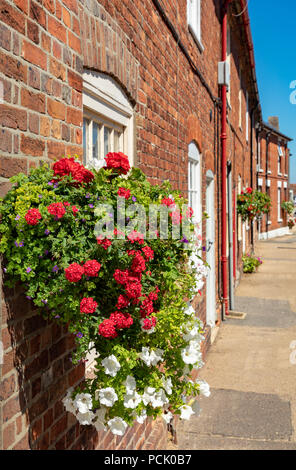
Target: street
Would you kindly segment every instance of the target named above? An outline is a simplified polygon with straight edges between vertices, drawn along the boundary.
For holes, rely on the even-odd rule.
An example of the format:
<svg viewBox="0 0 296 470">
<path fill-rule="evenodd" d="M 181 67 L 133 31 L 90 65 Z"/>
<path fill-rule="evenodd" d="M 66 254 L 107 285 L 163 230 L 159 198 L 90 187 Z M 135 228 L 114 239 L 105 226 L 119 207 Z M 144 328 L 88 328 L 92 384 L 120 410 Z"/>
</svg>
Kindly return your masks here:
<svg viewBox="0 0 296 470">
<path fill-rule="evenodd" d="M 200 402 L 202 410 L 199 417 L 192 417 L 190 421 L 178 422 L 178 449 L 256 450 L 296 450 L 296 291 L 295 287 L 296 267 L 296 232 L 294 228 L 290 235 L 256 243 L 255 254 L 262 257 L 263 263 L 257 272 L 252 274 L 244 274 L 235 296 L 235 311 L 247 313 L 244 319 L 229 318 L 223 323 L 206 359 L 206 363 L 199 376 L 210 384 L 212 394 L 209 398 L 201 397 Z"/>
</svg>

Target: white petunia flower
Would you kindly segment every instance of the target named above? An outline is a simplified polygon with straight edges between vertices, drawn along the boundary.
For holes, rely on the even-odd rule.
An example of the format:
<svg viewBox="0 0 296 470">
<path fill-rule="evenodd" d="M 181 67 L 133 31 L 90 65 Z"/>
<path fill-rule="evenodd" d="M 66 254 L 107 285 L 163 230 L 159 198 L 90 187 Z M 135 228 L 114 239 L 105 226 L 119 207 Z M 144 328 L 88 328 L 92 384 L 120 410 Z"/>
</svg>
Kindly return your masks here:
<svg viewBox="0 0 296 470">
<path fill-rule="evenodd" d="M 170 395 L 172 394 L 172 382 L 171 378 L 165 379 L 163 376 L 162 380 L 163 386 L 167 394 Z"/>
<path fill-rule="evenodd" d="M 139 424 L 143 424 L 144 422 L 147 418 L 147 413 L 146 409 L 144 409 L 142 410 L 140 415 L 137 415 L 135 412 L 133 415 L 136 419 L 136 420 Z"/>
<path fill-rule="evenodd" d="M 170 422 L 173 418 L 173 414 L 169 411 L 165 413 L 161 413 L 163 414 L 161 415 L 163 419 L 164 419 L 167 424 L 171 423 Z"/>
<path fill-rule="evenodd" d="M 208 397 L 211 395 L 209 384 L 205 381 L 200 379 L 198 379 L 194 382 L 200 386 L 200 393 L 205 396 Z"/>
<path fill-rule="evenodd" d="M 80 412 L 76 414 L 77 419 L 81 425 L 91 425 L 94 417 L 94 413 L 90 411 L 89 411 L 85 413 L 80 413 Z"/>
<path fill-rule="evenodd" d="M 79 413 L 83 414 L 88 412 L 88 411 L 92 409 L 92 398 L 90 394 L 86 393 L 79 393 L 81 394 L 77 394 L 75 398 L 73 403 L 76 409 L 77 408 L 79 412 Z"/>
<path fill-rule="evenodd" d="M 151 406 L 154 408 L 162 407 L 169 402 L 168 398 L 167 398 L 165 393 L 163 389 L 161 389 L 161 390 L 152 395 L 151 396 Z"/>
<path fill-rule="evenodd" d="M 71 396 L 73 391 L 73 387 L 72 387 L 68 390 L 67 394 L 62 401 L 67 412 L 71 412 L 72 414 L 76 414 L 76 407 L 74 403 L 74 401 Z"/>
<path fill-rule="evenodd" d="M 136 389 L 136 381 L 134 377 L 129 375 L 128 375 L 125 380 L 124 385 L 125 385 L 127 394 L 132 394 Z"/>
<path fill-rule="evenodd" d="M 151 401 L 152 397 L 153 397 L 156 390 L 155 388 L 151 387 L 146 387 L 144 391 L 144 395 L 143 393 L 142 398 L 144 404 L 147 405 L 152 402 Z"/>
<path fill-rule="evenodd" d="M 107 388 L 99 390 L 98 395 L 99 393 L 99 400 L 101 404 L 106 406 L 108 407 L 112 407 L 114 403 L 118 400 L 118 397 L 115 391 L 112 387 L 107 387 Z"/>
<path fill-rule="evenodd" d="M 108 421 L 108 423 L 107 423 L 112 433 L 115 435 L 123 436 L 128 426 L 126 422 L 121 418 L 120 417 L 116 417 Z"/>
<path fill-rule="evenodd" d="M 189 420 L 192 414 L 194 414 L 194 412 L 190 406 L 186 405 L 182 405 L 180 408 L 181 412 L 180 418 L 184 420 Z"/>
<path fill-rule="evenodd" d="M 134 394 L 128 394 L 124 396 L 124 406 L 127 408 L 135 409 L 141 402 L 142 400 L 141 396 L 136 392 L 132 393 Z"/>
<path fill-rule="evenodd" d="M 195 315 L 195 311 L 191 304 L 189 303 L 187 308 L 185 308 L 184 313 L 185 314 L 189 316 L 191 315 Z"/>
<path fill-rule="evenodd" d="M 199 325 L 192 326 L 185 326 L 185 331 L 182 335 L 184 339 L 184 340 L 188 342 L 192 340 L 196 340 L 200 341 L 204 340 L 204 336 L 199 333 Z"/>
<path fill-rule="evenodd" d="M 110 376 L 115 377 L 118 371 L 121 367 L 120 364 L 114 355 L 109 355 L 111 356 L 104 358 L 106 359 L 102 360 L 102 364 L 105 369 L 105 373 Z"/>
<path fill-rule="evenodd" d="M 195 364 L 200 360 L 201 360 L 202 355 L 199 349 L 193 347 L 189 344 L 187 347 L 181 350 L 181 355 L 183 360 L 185 364 Z"/>
<path fill-rule="evenodd" d="M 162 356 L 163 352 L 164 351 L 160 349 L 152 350 L 150 354 L 150 349 L 147 347 L 142 347 L 142 351 L 139 355 L 139 356 L 148 367 L 151 365 L 156 366 L 159 361 L 163 360 Z"/>
<path fill-rule="evenodd" d="M 105 421 L 106 409 L 105 407 L 102 407 L 98 409 L 94 415 L 94 419 L 93 424 L 95 427 L 97 431 L 106 431 Z"/>
</svg>

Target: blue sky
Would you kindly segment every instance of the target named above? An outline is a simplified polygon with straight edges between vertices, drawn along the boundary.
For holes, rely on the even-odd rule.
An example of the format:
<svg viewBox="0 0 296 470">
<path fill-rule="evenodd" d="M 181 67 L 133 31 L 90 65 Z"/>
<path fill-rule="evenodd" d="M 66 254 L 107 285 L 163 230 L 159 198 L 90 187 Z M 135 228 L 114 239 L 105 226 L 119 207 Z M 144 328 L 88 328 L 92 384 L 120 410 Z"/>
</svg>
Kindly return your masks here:
<svg viewBox="0 0 296 470">
<path fill-rule="evenodd" d="M 263 120 L 267 121 L 269 116 L 279 116 L 280 131 L 295 140 L 288 145 L 293 155 L 290 159 L 290 182 L 296 183 L 296 105 L 290 102 L 290 94 L 296 90 L 296 44 L 295 40 L 296 18 L 296 0 L 249 0 L 249 12 L 255 52 L 256 72 L 263 116 Z M 290 84 L 295 80 L 294 89 L 290 88 Z"/>
</svg>

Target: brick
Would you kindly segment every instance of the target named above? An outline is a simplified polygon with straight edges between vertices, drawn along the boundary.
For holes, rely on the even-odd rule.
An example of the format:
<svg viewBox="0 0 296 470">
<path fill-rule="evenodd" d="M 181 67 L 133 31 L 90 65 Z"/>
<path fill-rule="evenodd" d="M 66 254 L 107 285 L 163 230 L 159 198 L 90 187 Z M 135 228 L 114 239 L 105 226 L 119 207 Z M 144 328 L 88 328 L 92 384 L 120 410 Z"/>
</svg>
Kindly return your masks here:
<svg viewBox="0 0 296 470">
<path fill-rule="evenodd" d="M 46 92 L 44 93 L 51 94 L 52 92 L 52 84 L 53 80 L 49 75 L 42 73 L 41 78 L 41 91 Z"/>
<path fill-rule="evenodd" d="M 15 363 L 14 362 L 14 358 L 15 354 L 13 350 L 6 353 L 4 353 L 2 369 L 2 375 L 4 376 L 8 373 L 12 371 L 14 368 Z"/>
<path fill-rule="evenodd" d="M 21 145 L 20 147 L 22 152 L 27 155 L 34 156 L 43 156 L 45 148 L 45 142 L 39 139 L 34 139 L 23 134 L 21 136 Z"/>
<path fill-rule="evenodd" d="M 47 145 L 47 149 L 48 157 L 52 159 L 58 159 L 65 155 L 65 146 L 63 143 L 57 142 L 48 142 Z"/>
<path fill-rule="evenodd" d="M 18 60 L 5 54 L 4 52 L 0 51 L 0 72 L 4 74 L 7 77 L 15 79 L 26 83 L 27 79 L 27 66 L 24 65 Z"/>
<path fill-rule="evenodd" d="M 65 25 L 69 28 L 71 28 L 71 16 L 69 12 L 66 8 L 62 7 L 62 11 L 63 21 Z"/>
<path fill-rule="evenodd" d="M 75 35 L 70 31 L 68 33 L 68 44 L 70 48 L 74 50 L 79 54 L 81 54 L 81 39 Z"/>
<path fill-rule="evenodd" d="M 0 46 L 8 51 L 12 50 L 11 49 L 11 33 L 9 29 L 3 24 L 0 24 Z"/>
<path fill-rule="evenodd" d="M 29 128 L 30 132 L 34 133 L 35 134 L 39 134 L 39 116 L 36 114 L 30 114 L 29 117 Z"/>
<path fill-rule="evenodd" d="M 78 5 L 77 0 L 63 0 L 63 2 L 68 8 L 71 11 L 77 15 L 78 13 Z"/>
<path fill-rule="evenodd" d="M 42 435 L 41 439 L 35 444 L 34 448 L 37 450 L 48 450 L 49 444 L 49 433 L 45 433 L 47 434 Z"/>
<path fill-rule="evenodd" d="M 43 419 L 43 431 L 46 431 L 52 425 L 53 421 L 53 409 L 51 408 L 44 414 Z"/>
<path fill-rule="evenodd" d="M 4 401 L 8 399 L 14 393 L 16 385 L 15 375 L 13 374 L 8 377 L 9 378 L 2 379 L 1 383 L 0 384 L 0 401 Z"/>
<path fill-rule="evenodd" d="M 43 136 L 47 137 L 50 135 L 50 131 L 51 127 L 50 120 L 48 117 L 41 116 L 40 119 L 40 134 Z"/>
<path fill-rule="evenodd" d="M 15 422 L 10 423 L 10 424 L 3 428 L 3 449 L 6 450 L 12 445 L 15 440 Z"/>
<path fill-rule="evenodd" d="M 38 47 L 24 40 L 23 43 L 21 55 L 27 61 L 43 69 L 43 70 L 47 70 L 47 56 L 45 52 L 43 51 Z"/>
<path fill-rule="evenodd" d="M 82 110 L 77 110 L 73 108 L 68 107 L 67 110 L 67 122 L 78 126 L 82 126 L 83 119 L 83 115 Z"/>
<path fill-rule="evenodd" d="M 41 77 L 40 72 L 39 70 L 30 66 L 28 69 L 28 85 L 33 88 L 40 90 L 41 81 Z"/>
<path fill-rule="evenodd" d="M 50 34 L 60 40 L 61 42 L 66 43 L 67 38 L 67 34 L 65 26 L 54 18 L 50 16 L 49 18 L 48 16 L 48 29 L 47 29 Z"/>
<path fill-rule="evenodd" d="M 39 374 L 48 366 L 49 362 L 48 351 L 47 350 L 43 351 L 29 363 L 25 365 L 24 372 L 26 379 L 30 379 L 39 373 Z"/>
<path fill-rule="evenodd" d="M 28 0 L 14 0 L 15 5 L 25 13 L 28 14 Z"/>
<path fill-rule="evenodd" d="M 78 91 L 82 92 L 82 77 L 79 75 L 70 70 L 68 72 L 68 82 L 71 87 Z"/>
<path fill-rule="evenodd" d="M 62 135 L 61 128 L 61 122 L 58 120 L 54 120 L 52 121 L 51 130 L 51 135 L 56 139 L 61 139 Z"/>
<path fill-rule="evenodd" d="M 12 448 L 12 450 L 30 450 L 31 448 L 30 444 L 29 435 L 27 432 L 26 435 L 22 437 L 19 441 L 16 442 Z"/>
<path fill-rule="evenodd" d="M 38 25 L 30 20 L 27 20 L 27 26 L 28 38 L 36 44 L 39 44 L 40 40 L 39 29 Z"/>
<path fill-rule="evenodd" d="M 48 406 L 48 393 L 45 392 L 41 397 L 30 406 L 28 412 L 30 421 L 32 421 L 37 418 L 39 417 L 47 410 Z"/>
<path fill-rule="evenodd" d="M 0 160 L 0 176 L 4 178 L 9 178 L 16 174 L 20 173 L 21 172 L 26 173 L 27 171 L 27 160 L 23 158 L 18 158 L 6 157 L 2 156 Z M 0 143 L 0 149 L 1 147 L 1 141 Z"/>
<path fill-rule="evenodd" d="M 66 430 L 67 422 L 67 415 L 63 415 L 52 427 L 50 433 L 50 441 L 51 443 L 55 442 L 60 434 Z"/>
<path fill-rule="evenodd" d="M 42 93 L 38 93 L 32 92 L 26 89 L 22 89 L 21 92 L 21 105 L 34 111 L 41 113 L 45 113 L 45 97 Z"/>
<path fill-rule="evenodd" d="M 54 59 L 50 59 L 50 73 L 57 78 L 62 80 L 65 81 L 66 79 L 66 70 L 65 66 L 61 63 Z"/>
<path fill-rule="evenodd" d="M 43 0 L 43 5 L 50 13 L 54 14 L 55 12 L 55 3 L 51 0 Z"/>
<path fill-rule="evenodd" d="M 5 423 L 11 419 L 12 417 L 21 412 L 22 412 L 22 408 L 20 402 L 20 397 L 18 393 L 17 395 L 12 398 L 11 398 L 4 404 L 3 405 L 3 423 Z"/>
<path fill-rule="evenodd" d="M 41 34 L 41 41 L 42 49 L 50 53 L 51 53 L 51 37 L 43 32 Z"/>
<path fill-rule="evenodd" d="M 1 151 L 11 153 L 12 151 L 12 135 L 9 131 L 4 129 L 0 129 L 0 149 Z M 0 164 L 1 166 L 1 161 Z"/>
<path fill-rule="evenodd" d="M 33 440 L 35 441 L 41 436 L 42 430 L 42 418 L 39 418 L 41 419 L 37 419 L 32 425 L 31 423 L 30 429 L 31 435 Z"/>
<path fill-rule="evenodd" d="M 56 59 L 61 60 L 62 51 L 62 47 L 60 43 L 58 41 L 54 40 L 53 41 L 53 55 Z"/>
<path fill-rule="evenodd" d="M 68 377 L 69 385 L 70 387 L 75 385 L 80 381 L 83 379 L 85 370 L 84 364 L 81 363 L 73 369 L 70 373 Z"/>
<path fill-rule="evenodd" d="M 64 103 L 52 100 L 53 99 L 48 98 L 47 101 L 47 111 L 50 116 L 57 119 L 64 120 L 66 115 L 66 107 Z"/>
<path fill-rule="evenodd" d="M 8 2 L 4 0 L 0 0 L 0 21 L 10 26 L 12 29 L 17 31 L 22 34 L 25 34 L 25 23 L 23 14 L 16 9 L 11 6 L 10 6 Z"/>
<path fill-rule="evenodd" d="M 44 10 L 35 2 L 31 0 L 30 3 L 30 11 L 29 13 L 31 18 L 38 24 L 45 29 L 46 29 L 46 16 L 47 16 Z"/>
</svg>

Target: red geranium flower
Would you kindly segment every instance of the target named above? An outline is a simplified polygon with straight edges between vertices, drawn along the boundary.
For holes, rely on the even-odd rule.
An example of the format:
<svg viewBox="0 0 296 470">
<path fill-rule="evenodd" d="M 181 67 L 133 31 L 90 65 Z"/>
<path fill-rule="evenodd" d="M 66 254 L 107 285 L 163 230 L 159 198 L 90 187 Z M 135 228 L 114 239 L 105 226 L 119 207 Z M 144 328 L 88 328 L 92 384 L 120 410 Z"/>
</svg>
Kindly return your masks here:
<svg viewBox="0 0 296 470">
<path fill-rule="evenodd" d="M 99 272 L 101 268 L 101 264 L 95 260 L 89 260 L 83 265 L 85 275 L 91 277 L 97 277 Z"/>
<path fill-rule="evenodd" d="M 129 328 L 133 323 L 132 317 L 128 314 L 123 314 L 123 313 L 118 311 L 118 312 L 111 313 L 110 318 L 111 321 L 115 324 L 117 329 L 120 329 Z"/>
<path fill-rule="evenodd" d="M 74 157 L 70 158 L 63 158 L 58 161 L 53 165 L 54 175 L 62 177 L 64 176 L 71 175 L 73 179 L 80 183 L 89 183 L 94 177 L 94 175 L 82 165 L 78 162 L 75 162 Z"/>
<path fill-rule="evenodd" d="M 173 226 L 174 225 L 177 225 L 181 223 L 182 219 L 182 216 L 179 211 L 174 211 L 168 215 L 172 216 L 171 217 Z"/>
<path fill-rule="evenodd" d="M 251 187 L 247 187 L 249 188 L 246 188 L 246 192 L 249 194 L 251 194 L 253 191 Z"/>
<path fill-rule="evenodd" d="M 129 189 L 123 188 L 119 188 L 117 194 L 119 195 L 117 196 L 124 197 L 127 201 L 130 197 L 131 193 Z"/>
<path fill-rule="evenodd" d="M 110 240 L 107 238 L 103 239 L 101 236 L 97 238 L 97 242 L 99 246 L 100 244 L 106 251 L 111 244 L 112 244 L 111 240 Z"/>
<path fill-rule="evenodd" d="M 151 259 L 151 261 L 154 257 L 154 251 L 148 246 L 146 246 L 142 248 L 142 253 L 143 251 L 146 261 L 147 261 Z"/>
<path fill-rule="evenodd" d="M 127 297 L 131 299 L 138 299 L 141 295 L 142 289 L 142 285 L 138 282 L 132 282 L 128 284 L 127 284 L 125 289 Z"/>
<path fill-rule="evenodd" d="M 36 225 L 38 224 L 40 219 L 42 219 L 42 217 L 38 209 L 34 208 L 28 210 L 25 216 L 25 219 L 28 225 Z"/>
<path fill-rule="evenodd" d="M 108 339 L 112 339 L 117 337 L 118 335 L 117 330 L 116 332 L 116 327 L 115 323 L 111 320 L 110 319 L 106 319 L 99 325 L 98 330 L 100 335 Z"/>
<path fill-rule="evenodd" d="M 141 254 L 136 254 L 134 258 L 132 263 L 131 270 L 136 273 L 140 273 L 144 271 L 146 268 L 145 260 Z"/>
<path fill-rule="evenodd" d="M 173 206 L 175 205 L 175 201 L 173 199 L 169 198 L 163 198 L 161 202 L 162 205 L 166 205 L 168 207 Z"/>
<path fill-rule="evenodd" d="M 76 206 L 72 206 L 72 211 L 74 216 L 76 216 L 76 215 L 79 210 Z"/>
<path fill-rule="evenodd" d="M 105 159 L 107 164 L 107 169 L 113 169 L 117 170 L 118 173 L 123 174 L 127 174 L 130 169 L 130 163 L 129 165 L 128 157 L 121 152 L 117 152 L 112 153 L 110 152 L 106 155 Z"/>
<path fill-rule="evenodd" d="M 72 263 L 72 264 L 68 266 L 69 267 L 65 269 L 65 275 L 66 279 L 70 282 L 78 282 L 82 277 L 84 273 L 84 268 L 80 265 L 77 263 Z"/>
<path fill-rule="evenodd" d="M 128 270 L 123 271 L 119 269 L 116 269 L 113 275 L 114 278 L 118 284 L 125 285 L 128 280 Z"/>
<path fill-rule="evenodd" d="M 59 202 L 60 203 L 53 203 L 48 206 L 47 209 L 50 214 L 55 216 L 57 218 L 62 218 L 66 212 L 63 203 Z"/>
<path fill-rule="evenodd" d="M 121 309 L 126 308 L 129 304 L 130 303 L 129 299 L 124 296 L 125 295 L 120 294 L 117 301 L 116 308 L 120 310 Z"/>
<path fill-rule="evenodd" d="M 127 237 L 130 242 L 133 243 L 138 242 L 139 244 L 143 244 L 144 242 L 144 235 L 136 231 L 132 231 Z"/>
<path fill-rule="evenodd" d="M 93 298 L 89 297 L 90 298 L 83 298 L 80 303 L 80 312 L 89 314 L 94 313 L 98 305 L 97 303 Z"/>
</svg>

